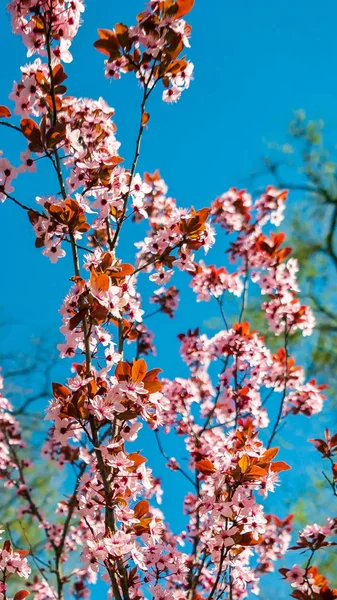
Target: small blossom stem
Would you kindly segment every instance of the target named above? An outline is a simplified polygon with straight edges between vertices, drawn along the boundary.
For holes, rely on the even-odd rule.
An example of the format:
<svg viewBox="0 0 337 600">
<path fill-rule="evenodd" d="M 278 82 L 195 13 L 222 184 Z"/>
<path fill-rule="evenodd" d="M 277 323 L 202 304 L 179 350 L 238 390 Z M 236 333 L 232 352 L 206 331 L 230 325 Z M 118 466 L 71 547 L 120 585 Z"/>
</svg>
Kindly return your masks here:
<svg viewBox="0 0 337 600">
<path fill-rule="evenodd" d="M 162 443 L 160 439 L 159 432 L 156 430 L 154 430 L 155 435 L 159 451 L 165 459 L 169 461 L 171 459 L 170 458 L 165 451 L 163 447 Z M 185 471 L 179 466 L 177 470 L 181 472 L 184 477 L 195 487 L 197 487 L 197 485 L 193 480 L 186 471 Z"/>
<path fill-rule="evenodd" d="M 249 272 L 248 253 L 246 253 L 245 256 L 245 271 L 244 286 L 243 290 L 242 299 L 241 309 L 239 317 L 238 322 L 241 323 L 246 306 L 248 297 Z"/>
<path fill-rule="evenodd" d="M 129 196 L 137 166 L 140 153 L 141 142 L 142 140 L 144 128 L 143 121 L 143 117 L 145 113 L 146 103 L 150 95 L 154 88 L 154 86 L 148 90 L 149 81 L 150 82 L 155 64 L 155 61 L 152 70 L 148 80 L 144 85 L 143 96 L 141 106 L 141 110 L 139 127 L 136 141 L 135 152 L 131 169 L 130 174 L 130 178 L 129 187 L 124 199 L 124 203 L 123 207 L 122 214 L 117 223 L 116 229 L 111 243 L 110 250 L 114 249 L 117 243 L 121 228 L 123 224 L 125 217 L 127 206 Z"/>
<path fill-rule="evenodd" d="M 213 585 L 209 597 L 208 595 L 208 600 L 212 600 L 212 599 L 214 595 L 217 590 L 220 579 L 222 572 L 222 570 L 223 564 L 228 552 L 228 548 L 226 551 L 223 543 L 221 550 L 220 557 L 219 566 L 216 578 Z"/>
<path fill-rule="evenodd" d="M 21 128 L 14 125 L 13 124 L 1 121 L 0 120 L 0 125 L 10 128 L 21 133 L 23 133 L 22 132 Z"/>
<path fill-rule="evenodd" d="M 280 423 L 282 419 L 283 408 L 287 393 L 287 384 L 289 375 L 288 362 L 288 341 L 289 331 L 286 322 L 285 325 L 284 345 L 285 355 L 285 367 L 284 384 L 284 388 L 281 401 L 279 408 L 278 414 L 270 437 L 267 446 L 268 450 L 269 449 L 273 440 L 278 432 Z"/>
</svg>

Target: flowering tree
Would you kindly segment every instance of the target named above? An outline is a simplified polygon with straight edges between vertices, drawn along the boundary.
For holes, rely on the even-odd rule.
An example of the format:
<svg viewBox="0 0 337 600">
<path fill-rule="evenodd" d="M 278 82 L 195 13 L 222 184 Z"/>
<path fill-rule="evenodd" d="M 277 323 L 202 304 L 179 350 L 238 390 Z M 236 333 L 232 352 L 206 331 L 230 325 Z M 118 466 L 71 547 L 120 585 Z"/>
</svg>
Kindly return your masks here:
<svg viewBox="0 0 337 600">
<path fill-rule="evenodd" d="M 130 168 L 122 166 L 112 110 L 101 97 L 98 101 L 67 96 L 64 64 L 72 60 L 70 45 L 78 29 L 83 8 L 81 0 L 13 0 L 9 5 L 14 31 L 21 35 L 29 56 L 40 55 L 25 67 L 10 96 L 18 122 L 6 106 L 0 106 L 1 124 L 19 132 L 28 143 L 17 168 L 5 157 L 0 159 L 0 197 L 26 211 L 36 236 L 36 245 L 53 264 L 69 252 L 72 258 L 71 287 L 61 308 L 63 342 L 58 347 L 61 358 L 71 359 L 72 375 L 66 382 L 55 382 L 46 417 L 52 423 L 39 460 L 32 465 L 25 451 L 19 416 L 5 397 L 0 398 L 0 466 L 3 483 L 21 501 L 20 518 L 34 523 L 42 538 L 39 546 L 16 551 L 13 540 L 6 540 L 0 553 L 1 599 L 21 600 L 30 594 L 37 600 L 96 597 L 94 584 L 101 578 L 106 582 L 109 599 L 136 600 L 152 595 L 156 599 L 241 599 L 259 591 L 259 581 L 287 551 L 291 537 L 291 516 L 265 515 L 262 501 L 279 483 L 279 473 L 289 469 L 274 443 L 279 431 L 292 415 L 314 416 L 322 410 L 324 386 L 306 380 L 304 371 L 289 354 L 292 334 L 310 335 L 315 322 L 310 308 L 299 301 L 296 274 L 299 266 L 284 243 L 284 234 L 273 231 L 282 221 L 288 191 L 269 187 L 258 199 L 233 188 L 202 209 L 177 207 L 158 171 L 139 176 L 137 166 L 142 137 L 149 124 L 148 99 L 160 85 L 164 102 L 175 102 L 191 82 L 193 66 L 183 55 L 188 48 L 191 28 L 185 20 L 194 0 L 151 0 L 133 27 L 117 24 L 113 30 L 101 29 L 94 47 L 105 55 L 105 76 L 116 79 L 129 72 L 136 76 L 144 92 L 134 155 Z M 151 298 L 157 310 L 173 318 L 178 305 L 178 290 L 171 282 L 176 270 L 184 273 L 199 302 L 216 298 L 223 325 L 212 338 L 197 330 L 180 333 L 181 355 L 189 374 L 169 380 L 157 365 L 149 369 L 146 361 L 153 363 L 153 333 L 144 323 L 144 300 L 140 294 L 142 275 L 157 286 Z M 141 427 L 154 430 L 168 468 L 188 481 L 190 489 L 183 502 L 187 523 L 184 530 L 173 534 L 176 524 L 167 524 L 160 508 L 161 484 L 136 446 Z M 292 596 L 304 600 L 330 599 L 337 593 L 312 564 L 315 552 L 333 544 L 337 521 L 329 518 L 325 526 L 306 526 L 295 548 L 309 552 L 305 565 L 280 570 L 292 587 Z M 30 467 L 45 472 L 51 462 L 67 471 L 67 499 L 62 494 L 50 514 L 30 483 Z M 48 162 L 52 167 L 55 193 L 26 205 L 14 194 L 13 179 Z M 278 352 L 272 354 L 259 331 L 252 331 L 245 317 L 249 288 L 255 286 L 263 295 L 262 311 L 266 326 L 279 340 Z M 129 219 L 141 238 L 145 221 L 146 235 L 138 243 L 134 264 L 124 263 L 120 245 Z M 189 458 L 187 469 L 165 454 L 160 433 L 183 438 Z M 229 267 L 206 264 L 202 258 L 214 244 L 216 229 L 221 243 L 226 236 Z M 336 496 L 335 437 L 326 433 L 326 441 L 315 440 L 316 447 L 333 464 L 329 482 Z M 267 404 L 272 394 L 278 407 L 274 417 L 268 416 Z M 229 294 L 237 298 L 236 315 L 226 307 Z M 22 587 L 16 576 L 27 579 Z"/>
</svg>

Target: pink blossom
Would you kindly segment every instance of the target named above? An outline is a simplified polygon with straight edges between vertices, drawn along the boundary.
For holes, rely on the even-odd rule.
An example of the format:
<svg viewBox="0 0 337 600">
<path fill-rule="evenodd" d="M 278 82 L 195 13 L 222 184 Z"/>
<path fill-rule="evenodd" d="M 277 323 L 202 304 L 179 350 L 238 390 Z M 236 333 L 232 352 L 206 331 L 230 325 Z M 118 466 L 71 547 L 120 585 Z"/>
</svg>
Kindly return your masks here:
<svg viewBox="0 0 337 600">
<path fill-rule="evenodd" d="M 289 570 L 287 572 L 286 576 L 286 580 L 290 583 L 292 587 L 299 587 L 304 582 L 304 578 L 306 571 L 302 568 L 297 565 L 293 565 L 293 567 Z"/>
</svg>

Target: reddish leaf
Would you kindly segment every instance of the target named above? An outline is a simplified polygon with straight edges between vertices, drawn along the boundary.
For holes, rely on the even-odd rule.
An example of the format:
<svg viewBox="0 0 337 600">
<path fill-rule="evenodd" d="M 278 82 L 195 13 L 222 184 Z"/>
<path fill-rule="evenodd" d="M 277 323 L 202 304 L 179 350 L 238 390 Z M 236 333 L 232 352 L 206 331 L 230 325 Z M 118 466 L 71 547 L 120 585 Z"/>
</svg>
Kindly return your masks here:
<svg viewBox="0 0 337 600">
<path fill-rule="evenodd" d="M 117 23 L 115 27 L 116 34 L 117 36 L 125 34 L 128 30 L 128 27 L 125 25 L 121 23 Z"/>
<path fill-rule="evenodd" d="M 45 76 L 41 71 L 37 71 L 35 74 L 35 78 L 37 83 L 49 91 L 50 87 L 50 86 L 47 82 Z"/>
<path fill-rule="evenodd" d="M 127 275 L 131 275 L 134 271 L 134 267 L 132 265 L 128 264 L 125 263 L 118 266 L 118 271 L 113 271 L 112 274 L 114 278 L 123 278 L 127 276 Z"/>
<path fill-rule="evenodd" d="M 66 73 L 65 73 L 62 65 L 60 64 L 59 64 L 54 67 L 53 72 L 53 76 L 54 86 L 57 86 L 61 84 L 67 77 Z"/>
<path fill-rule="evenodd" d="M 308 441 L 314 444 L 317 451 L 324 455 L 328 456 L 329 454 L 329 447 L 327 443 L 323 440 L 321 439 L 309 439 Z"/>
<path fill-rule="evenodd" d="M 30 222 L 33 226 L 36 225 L 39 219 L 39 215 L 34 211 L 33 210 L 29 210 L 27 214 L 28 214 L 28 219 L 29 217 Z"/>
<path fill-rule="evenodd" d="M 149 113 L 145 112 L 143 112 L 142 115 L 141 123 L 143 127 L 149 122 L 150 118 L 150 117 Z"/>
<path fill-rule="evenodd" d="M 105 40 L 110 38 L 110 37 L 114 35 L 112 30 L 104 29 L 98 29 L 97 31 L 100 38 L 101 39 Z"/>
<path fill-rule="evenodd" d="M 103 272 L 110 267 L 111 267 L 112 263 L 112 255 L 109 253 L 107 252 L 102 255 L 102 259 L 100 264 L 100 268 L 102 271 Z"/>
<path fill-rule="evenodd" d="M 173 75 L 185 69 L 187 65 L 187 61 L 185 60 L 176 60 L 171 62 L 167 70 L 166 71 L 167 73 L 171 73 Z"/>
<path fill-rule="evenodd" d="M 107 292 L 109 288 L 110 284 L 110 279 L 108 275 L 106 274 L 100 274 L 95 280 L 95 284 L 97 289 L 104 292 Z"/>
<path fill-rule="evenodd" d="M 143 517 L 149 512 L 149 508 L 150 506 L 148 501 L 146 500 L 140 500 L 142 501 L 138 502 L 134 508 L 134 514 L 137 519 L 141 519 Z"/>
<path fill-rule="evenodd" d="M 197 462 L 196 463 L 196 469 L 202 473 L 208 475 L 214 473 L 216 470 L 212 462 L 207 459 L 203 459 Z"/>
<path fill-rule="evenodd" d="M 140 523 L 133 524 L 133 528 L 134 532 L 138 535 L 142 535 L 143 533 L 147 533 L 151 530 L 149 530 L 149 526 L 152 520 L 152 517 L 147 517 L 149 518 L 144 518 L 140 520 Z"/>
<path fill-rule="evenodd" d="M 109 158 L 105 159 L 105 164 L 111 166 L 116 166 L 125 160 L 123 158 L 119 156 L 112 156 Z"/>
<path fill-rule="evenodd" d="M 159 380 L 149 381 L 145 381 L 144 379 L 144 388 L 150 393 L 148 394 L 152 394 L 156 392 L 160 392 L 162 389 L 162 384 Z"/>
<path fill-rule="evenodd" d="M 31 593 L 26 590 L 22 590 L 18 592 L 17 592 L 14 597 L 13 600 L 23 600 Z"/>
<path fill-rule="evenodd" d="M 55 103 L 56 109 L 57 111 L 61 110 L 62 106 L 62 102 L 59 96 L 55 95 L 54 98 L 54 100 L 53 99 L 49 94 L 46 98 L 47 103 L 51 111 L 54 111 L 54 102 L 55 99 Z"/>
<path fill-rule="evenodd" d="M 280 568 L 279 571 L 284 577 L 286 576 L 289 570 L 290 569 L 284 568 Z"/>
<path fill-rule="evenodd" d="M 276 234 L 272 234 L 272 238 L 274 243 L 275 248 L 276 247 L 280 246 L 283 241 L 284 241 L 286 236 L 284 232 L 280 232 Z"/>
<path fill-rule="evenodd" d="M 268 474 L 267 470 L 262 468 L 257 465 L 255 465 L 250 468 L 248 474 L 247 472 L 247 476 L 252 477 L 258 477 L 256 478 L 264 477 Z"/>
<path fill-rule="evenodd" d="M 131 47 L 133 42 L 130 38 L 129 31 L 128 27 L 121 23 L 117 24 L 116 23 L 115 29 L 117 38 L 122 47 L 126 49 L 128 51 Z"/>
<path fill-rule="evenodd" d="M 180 18 L 184 16 L 189 13 L 192 9 L 194 4 L 194 0 L 177 0 L 176 4 L 178 8 L 177 12 L 175 14 L 175 18 Z"/>
<path fill-rule="evenodd" d="M 120 413 L 116 413 L 116 417 L 118 420 L 125 421 L 131 420 L 136 418 L 138 415 L 139 414 L 137 410 L 133 410 L 129 409 L 130 410 L 124 410 L 126 411 Z M 128 468 L 127 466 L 127 470 L 130 470 L 129 466 Z"/>
<path fill-rule="evenodd" d="M 136 339 L 137 339 L 137 332 L 133 331 L 132 332 L 131 325 L 126 319 L 122 319 L 123 331 L 123 338 Z M 121 321 L 111 318 L 111 323 L 112 323 L 117 327 L 119 327 Z"/>
<path fill-rule="evenodd" d="M 133 461 L 134 462 L 134 466 L 137 467 L 141 465 L 142 464 L 147 462 L 147 459 L 139 454 L 140 453 L 136 452 L 128 455 L 128 459 Z"/>
<path fill-rule="evenodd" d="M 47 207 L 50 214 L 59 221 L 62 222 L 64 222 L 63 216 L 64 212 L 64 208 L 56 204 L 52 204 Z"/>
<path fill-rule="evenodd" d="M 249 458 L 247 455 L 244 455 L 239 459 L 238 464 L 242 473 L 246 473 L 248 471 L 250 463 Z"/>
<path fill-rule="evenodd" d="M 306 593 L 299 591 L 301 590 L 295 590 L 291 595 L 291 597 L 296 599 L 299 600 L 310 600 L 310 595 L 309 597 Z"/>
<path fill-rule="evenodd" d="M 275 458 L 279 451 L 279 448 L 271 448 L 267 450 L 266 451 L 258 462 L 263 463 L 267 462 L 268 463 Z"/>
<path fill-rule="evenodd" d="M 57 123 L 54 127 L 50 128 L 47 133 L 46 138 L 47 146 L 48 148 L 52 148 L 62 141 L 65 138 L 66 134 L 66 128 L 64 124 Z"/>
<path fill-rule="evenodd" d="M 128 362 L 122 361 L 117 365 L 115 372 L 116 378 L 117 376 L 118 381 L 124 381 L 128 379 L 131 375 L 131 367 Z"/>
<path fill-rule="evenodd" d="M 45 243 L 44 242 L 44 235 L 43 237 L 37 238 L 36 238 L 35 242 L 35 246 L 36 248 L 40 248 L 44 247 Z"/>
<path fill-rule="evenodd" d="M 120 44 L 118 40 L 116 35 L 110 30 L 104 29 L 99 29 L 98 32 L 100 39 L 94 42 L 94 47 L 98 50 L 104 54 L 109 56 L 111 61 L 111 59 L 116 59 L 120 56 L 119 47 L 120 49 Z"/>
<path fill-rule="evenodd" d="M 61 384 L 53 382 L 52 385 L 53 393 L 56 399 L 66 400 L 70 395 L 71 393 L 69 389 L 65 386 Z"/>
<path fill-rule="evenodd" d="M 32 119 L 28 118 L 25 118 L 20 121 L 20 125 L 23 133 L 26 138 L 31 141 L 37 141 L 37 140 L 41 141 L 40 132 L 38 125 Z"/>
<path fill-rule="evenodd" d="M 84 308 L 83 308 L 74 315 L 69 321 L 69 329 L 72 331 L 78 326 L 83 319 L 85 315 L 87 312 L 87 307 L 86 307 Z"/>
<path fill-rule="evenodd" d="M 334 463 L 332 466 L 332 473 L 335 481 L 337 481 L 337 463 Z"/>
<path fill-rule="evenodd" d="M 262 542 L 264 538 L 260 536 L 256 539 L 254 538 L 252 533 L 248 532 L 250 533 L 245 533 L 239 536 L 237 536 L 238 538 L 238 542 L 236 542 L 242 546 L 251 546 L 260 544 Z M 236 536 L 234 536 L 235 542 L 236 540 Z"/>
<path fill-rule="evenodd" d="M 167 77 L 163 77 L 162 82 L 163 86 L 167 89 L 169 88 L 170 84 L 170 79 Z"/>
<path fill-rule="evenodd" d="M 37 124 L 31 118 L 25 118 L 20 121 L 20 125 L 23 133 L 26 138 L 30 141 L 29 149 L 34 152 L 43 152 L 43 145 L 41 137 L 41 133 L 39 128 Z"/>
<path fill-rule="evenodd" d="M 111 58 L 112 48 L 110 42 L 109 44 L 109 40 L 98 40 L 94 42 L 94 47 L 101 52 Z M 117 55 L 117 50 L 115 50 L 116 52 Z"/>
<path fill-rule="evenodd" d="M 134 381 L 143 381 L 144 378 L 146 374 L 147 367 L 146 363 L 144 359 L 140 359 L 135 361 L 134 362 L 132 368 L 131 376 Z"/>
<path fill-rule="evenodd" d="M 11 116 L 11 112 L 6 106 L 0 105 L 0 118 L 10 118 Z"/>
<path fill-rule="evenodd" d="M 158 368 L 154 368 L 156 369 L 152 369 L 146 373 L 146 375 L 144 379 L 144 381 L 148 382 L 149 381 L 153 381 L 157 378 L 158 374 L 162 372 L 162 370 Z"/>
<path fill-rule="evenodd" d="M 282 461 L 278 461 L 271 464 L 271 471 L 276 472 L 280 472 L 286 470 L 290 470 L 291 468 L 288 464 Z"/>
<path fill-rule="evenodd" d="M 67 90 L 66 86 L 62 85 L 60 85 L 55 87 L 54 92 L 56 94 L 65 94 Z"/>
</svg>

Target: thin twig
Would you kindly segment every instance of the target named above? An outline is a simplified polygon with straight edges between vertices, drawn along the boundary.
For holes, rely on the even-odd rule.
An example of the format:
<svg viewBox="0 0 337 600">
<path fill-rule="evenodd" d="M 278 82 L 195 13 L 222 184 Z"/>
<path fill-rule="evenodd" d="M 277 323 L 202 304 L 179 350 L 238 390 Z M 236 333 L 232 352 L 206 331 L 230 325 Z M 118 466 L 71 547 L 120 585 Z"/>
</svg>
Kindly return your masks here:
<svg viewBox="0 0 337 600">
<path fill-rule="evenodd" d="M 284 349 L 285 351 L 285 369 L 284 384 L 284 388 L 276 420 L 269 440 L 267 445 L 267 449 L 269 449 L 273 440 L 279 429 L 279 425 L 282 418 L 283 408 L 287 393 L 287 384 L 289 375 L 288 360 L 288 339 L 289 331 L 287 327 L 287 323 L 285 323 Z"/>
</svg>

